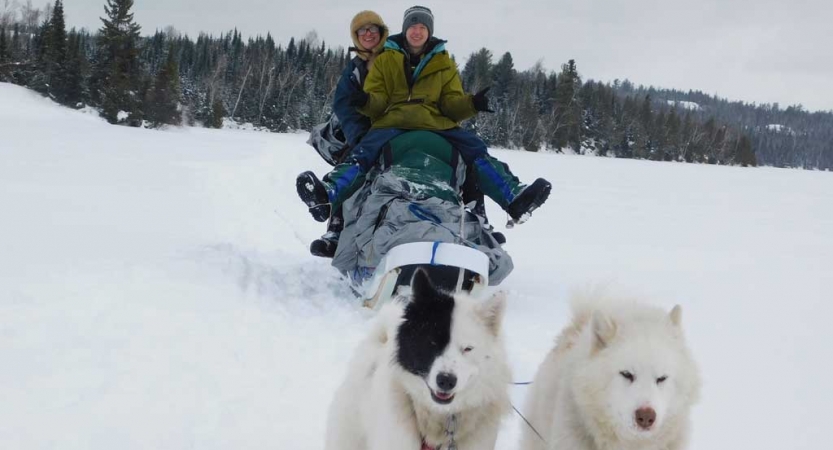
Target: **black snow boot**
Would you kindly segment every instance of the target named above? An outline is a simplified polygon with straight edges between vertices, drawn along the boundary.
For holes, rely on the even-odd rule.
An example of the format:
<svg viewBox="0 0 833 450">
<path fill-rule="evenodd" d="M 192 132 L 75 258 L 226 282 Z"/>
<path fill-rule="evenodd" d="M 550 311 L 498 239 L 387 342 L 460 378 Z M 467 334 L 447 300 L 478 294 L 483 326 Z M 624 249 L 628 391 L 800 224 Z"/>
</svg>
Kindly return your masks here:
<svg viewBox="0 0 833 450">
<path fill-rule="evenodd" d="M 538 178 L 530 185 L 525 188 L 508 206 L 507 211 L 514 222 L 519 224 L 528 220 L 532 212 L 543 204 L 547 199 L 551 191 L 552 186 L 548 181 L 542 178 Z"/>
<path fill-rule="evenodd" d="M 496 231 L 491 233 L 492 236 L 498 244 L 502 245 L 506 243 L 506 239 L 505 235 L 501 232 Z"/>
<path fill-rule="evenodd" d="M 328 232 L 320 238 L 313 241 L 310 245 L 310 251 L 312 255 L 327 258 L 333 258 L 338 244 L 339 233 Z"/>
<path fill-rule="evenodd" d="M 325 185 L 310 171 L 306 171 L 296 177 L 296 188 L 298 195 L 301 199 L 308 207 L 311 214 L 316 221 L 323 222 L 330 218 L 331 208 Z"/>
</svg>

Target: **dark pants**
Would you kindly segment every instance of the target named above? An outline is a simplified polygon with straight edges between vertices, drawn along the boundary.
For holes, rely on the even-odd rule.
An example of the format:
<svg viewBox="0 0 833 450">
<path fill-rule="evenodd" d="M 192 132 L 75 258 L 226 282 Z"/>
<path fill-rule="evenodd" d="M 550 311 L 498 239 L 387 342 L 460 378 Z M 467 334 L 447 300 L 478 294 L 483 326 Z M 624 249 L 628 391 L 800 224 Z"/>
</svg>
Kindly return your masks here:
<svg viewBox="0 0 833 450">
<path fill-rule="evenodd" d="M 448 143 L 456 149 L 467 166 L 471 167 L 476 175 L 477 185 L 481 191 L 494 200 L 505 210 L 522 187 L 519 180 L 512 174 L 507 165 L 489 156 L 484 142 L 474 134 L 458 128 L 449 130 L 428 130 L 443 137 Z M 334 209 L 340 208 L 342 202 L 351 196 L 364 182 L 364 178 L 368 171 L 379 161 L 382 150 L 387 142 L 410 130 L 392 129 L 371 129 L 343 163 L 338 165 L 323 178 L 327 186 L 328 197 Z"/>
</svg>

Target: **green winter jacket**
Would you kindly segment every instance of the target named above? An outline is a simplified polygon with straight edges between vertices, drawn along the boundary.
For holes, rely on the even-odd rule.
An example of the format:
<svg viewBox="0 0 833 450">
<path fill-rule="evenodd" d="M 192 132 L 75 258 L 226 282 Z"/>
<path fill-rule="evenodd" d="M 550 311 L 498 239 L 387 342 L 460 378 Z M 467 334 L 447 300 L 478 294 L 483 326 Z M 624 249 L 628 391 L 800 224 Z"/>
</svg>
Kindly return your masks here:
<svg viewBox="0 0 833 450">
<path fill-rule="evenodd" d="M 364 90 L 370 95 L 367 104 L 358 110 L 371 119 L 372 128 L 396 128 L 416 130 L 445 130 L 457 127 L 459 122 L 474 116 L 477 112 L 474 107 L 471 96 L 463 91 L 461 80 L 455 64 L 445 50 L 444 42 L 432 37 L 428 44 L 430 49 L 422 58 L 421 62 L 409 78 L 410 68 L 406 68 L 408 53 L 402 48 L 404 38 L 401 34 L 390 37 L 386 43 L 384 52 L 377 57 L 364 85 Z"/>
</svg>

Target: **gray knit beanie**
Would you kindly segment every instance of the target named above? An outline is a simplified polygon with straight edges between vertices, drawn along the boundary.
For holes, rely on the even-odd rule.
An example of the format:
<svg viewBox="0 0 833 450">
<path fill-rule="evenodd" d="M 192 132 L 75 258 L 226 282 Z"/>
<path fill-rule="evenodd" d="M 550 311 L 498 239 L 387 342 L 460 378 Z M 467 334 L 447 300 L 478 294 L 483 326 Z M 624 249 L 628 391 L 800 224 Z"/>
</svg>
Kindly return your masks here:
<svg viewBox="0 0 833 450">
<path fill-rule="evenodd" d="M 405 33 L 410 26 L 417 24 L 421 24 L 425 25 L 429 32 L 429 36 L 433 36 L 433 32 L 434 28 L 433 24 L 434 20 L 433 14 L 429 8 L 421 6 L 413 6 L 405 11 L 403 21 L 402 33 Z"/>
</svg>

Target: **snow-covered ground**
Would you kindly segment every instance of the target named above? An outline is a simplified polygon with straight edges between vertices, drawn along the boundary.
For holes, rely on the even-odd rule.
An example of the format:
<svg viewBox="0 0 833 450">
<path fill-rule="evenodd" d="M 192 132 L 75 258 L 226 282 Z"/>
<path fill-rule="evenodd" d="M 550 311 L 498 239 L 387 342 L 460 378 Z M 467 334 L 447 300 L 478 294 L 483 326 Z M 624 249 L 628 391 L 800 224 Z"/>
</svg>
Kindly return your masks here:
<svg viewBox="0 0 833 450">
<path fill-rule="evenodd" d="M 325 412 L 352 350 L 373 316 L 359 307 L 328 262 L 308 255 L 308 242 L 323 233 L 294 194 L 294 176 L 306 168 L 323 173 L 327 165 L 304 143 L 307 136 L 190 128 L 158 131 L 111 126 L 92 115 L 60 108 L 22 88 L 0 83 L 0 449 L 322 449 Z M 516 381 L 529 380 L 567 317 L 569 291 L 599 284 L 664 305 L 683 304 L 683 322 L 704 377 L 703 399 L 695 409 L 693 449 L 820 449 L 829 446 L 828 418 L 833 399 L 833 329 L 830 325 L 833 257 L 833 176 L 823 172 L 707 166 L 494 150 L 526 181 L 541 175 L 554 182 L 553 196 L 528 223 L 505 232 L 517 268 L 502 286 L 511 298 L 505 330 Z M 515 449 L 521 421 L 510 416 L 499 439 L 499 449 Z M 491 221 L 502 224 L 505 215 L 491 203 Z M 513 399 L 521 406 L 526 387 L 512 387 Z"/>
</svg>

